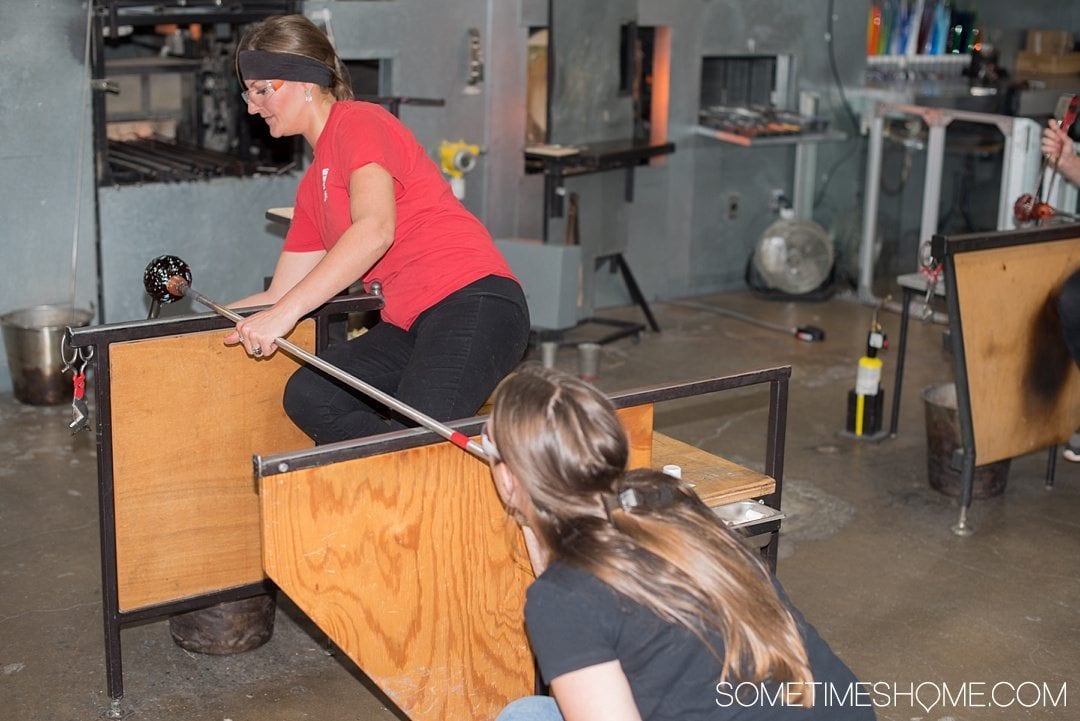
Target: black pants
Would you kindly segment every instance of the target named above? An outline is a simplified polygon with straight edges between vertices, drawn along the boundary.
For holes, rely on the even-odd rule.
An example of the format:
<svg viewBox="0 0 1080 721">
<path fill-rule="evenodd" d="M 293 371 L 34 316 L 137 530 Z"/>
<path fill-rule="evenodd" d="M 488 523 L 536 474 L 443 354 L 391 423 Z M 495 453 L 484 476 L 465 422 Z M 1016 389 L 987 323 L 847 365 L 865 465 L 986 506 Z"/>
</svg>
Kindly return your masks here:
<svg viewBox="0 0 1080 721">
<path fill-rule="evenodd" d="M 1080 271 L 1076 271 L 1065 282 L 1060 295 L 1058 308 L 1065 342 L 1074 361 L 1080 365 Z"/>
<path fill-rule="evenodd" d="M 530 324 L 525 297 L 519 285 L 511 279 L 490 275 L 454 293 L 420 315 L 408 331 L 382 321 L 357 338 L 327 347 L 320 357 L 404 403 L 441 422 L 470 417 L 476 413 L 500 381 L 521 361 L 528 343 Z M 297 426 L 319 445 L 381 433 L 416 425 L 354 389 L 309 366 L 303 366 L 288 380 L 283 399 L 284 409 Z"/>
</svg>

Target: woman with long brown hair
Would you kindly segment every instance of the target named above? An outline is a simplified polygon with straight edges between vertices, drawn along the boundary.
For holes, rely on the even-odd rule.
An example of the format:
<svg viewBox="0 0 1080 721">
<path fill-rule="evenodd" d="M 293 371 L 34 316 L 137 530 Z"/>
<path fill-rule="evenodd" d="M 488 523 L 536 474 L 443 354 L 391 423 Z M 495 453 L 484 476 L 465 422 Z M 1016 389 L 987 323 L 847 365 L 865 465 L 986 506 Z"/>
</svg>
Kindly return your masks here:
<svg viewBox="0 0 1080 721">
<path fill-rule="evenodd" d="M 560 719 L 590 721 L 601 719 L 800 719 L 859 720 L 875 718 L 867 696 L 850 671 L 787 600 L 760 558 L 731 533 L 683 481 L 646 469 L 627 471 L 629 443 L 611 404 L 591 385 L 558 371 L 528 366 L 502 380 L 493 397 L 493 411 L 483 436 L 498 494 L 522 530 L 537 579 L 528 590 L 525 614 L 528 634 L 543 677 L 554 697 L 526 697 L 506 707 L 499 719 Z"/>
</svg>

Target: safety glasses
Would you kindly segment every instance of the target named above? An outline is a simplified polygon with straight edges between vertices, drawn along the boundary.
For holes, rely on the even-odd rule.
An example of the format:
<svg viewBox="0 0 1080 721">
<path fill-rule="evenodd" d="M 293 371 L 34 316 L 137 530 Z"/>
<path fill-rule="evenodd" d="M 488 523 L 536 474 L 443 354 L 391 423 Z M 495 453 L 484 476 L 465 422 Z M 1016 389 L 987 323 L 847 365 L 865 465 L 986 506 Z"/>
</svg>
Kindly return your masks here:
<svg viewBox="0 0 1080 721">
<path fill-rule="evenodd" d="M 253 85 L 247 90 L 241 92 L 241 96 L 245 103 L 249 104 L 253 103 L 260 106 L 264 104 L 274 92 L 280 89 L 283 84 L 284 80 L 271 80 L 262 85 Z"/>
</svg>

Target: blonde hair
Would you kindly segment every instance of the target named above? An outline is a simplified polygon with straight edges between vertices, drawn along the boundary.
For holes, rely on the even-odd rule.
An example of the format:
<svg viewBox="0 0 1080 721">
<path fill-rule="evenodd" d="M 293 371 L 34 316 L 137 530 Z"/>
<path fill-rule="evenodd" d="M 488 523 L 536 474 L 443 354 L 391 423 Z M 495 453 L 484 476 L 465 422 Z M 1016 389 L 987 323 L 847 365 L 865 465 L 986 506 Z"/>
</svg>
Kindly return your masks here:
<svg viewBox="0 0 1080 721">
<path fill-rule="evenodd" d="M 494 393 L 490 433 L 501 457 L 531 500 L 539 523 L 533 529 L 550 550 L 551 558 L 586 571 L 666 620 L 693 633 L 716 655 L 722 666 L 721 680 L 786 682 L 793 686 L 813 683 L 804 642 L 791 611 L 780 598 L 767 567 L 700 500 L 688 486 L 669 476 L 647 469 L 626 471 L 629 453 L 627 436 L 610 402 L 592 386 L 570 375 L 529 365 L 504 379 Z M 791 702 L 812 706 L 812 685 Z M 711 638 L 722 638 L 724 654 L 721 658 Z M 617 504 L 630 491 L 636 504 Z"/>
<path fill-rule="evenodd" d="M 294 54 L 318 61 L 327 67 L 332 75 L 328 90 L 336 100 L 349 100 L 354 98 L 349 73 L 327 36 L 316 25 L 303 15 L 287 15 L 270 17 L 250 27 L 243 35 L 237 49 L 236 69 L 238 77 L 242 78 L 239 66 L 239 52 L 243 50 L 258 50 Z"/>
</svg>

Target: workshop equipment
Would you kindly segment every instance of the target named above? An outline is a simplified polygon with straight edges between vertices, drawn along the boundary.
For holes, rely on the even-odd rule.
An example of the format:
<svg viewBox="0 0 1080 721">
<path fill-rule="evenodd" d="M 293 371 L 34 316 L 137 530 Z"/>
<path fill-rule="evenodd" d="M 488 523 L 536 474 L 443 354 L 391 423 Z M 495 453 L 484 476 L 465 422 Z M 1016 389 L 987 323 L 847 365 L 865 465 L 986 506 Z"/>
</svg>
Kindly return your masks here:
<svg viewBox="0 0 1080 721">
<path fill-rule="evenodd" d="M 487 461 L 487 456 L 480 444 L 361 380 L 283 338 L 276 338 L 274 342 L 281 349 L 361 392 L 481 459 Z M 159 303 L 171 303 L 187 295 L 224 317 L 235 322 L 243 321 L 243 316 L 215 302 L 191 287 L 192 276 L 189 266 L 177 256 L 163 255 L 150 262 L 144 273 L 144 285 L 148 294 Z"/>
<path fill-rule="evenodd" d="M 233 58 L 242 33 L 249 24 L 276 15 L 286 15 L 302 12 L 299 0 L 231 0 L 226 3 L 209 0 L 157 0 L 152 4 L 129 0 L 95 0 L 88 5 L 85 64 L 90 73 L 89 82 L 95 173 L 99 186 L 208 181 L 212 179 L 284 173 L 302 164 L 302 143 L 275 139 L 251 123 L 237 86 Z"/>
<path fill-rule="evenodd" d="M 440 158 L 440 165 L 443 172 L 452 177 L 460 178 L 465 173 L 469 172 L 475 168 L 480 151 L 479 145 L 466 143 L 463 139 L 455 142 L 444 140 L 440 144 L 439 152 Z"/>
<path fill-rule="evenodd" d="M 752 106 L 736 106 L 710 105 L 699 110 L 699 118 L 701 125 L 715 132 L 716 137 L 736 142 L 768 137 L 796 135 L 825 132 L 828 128 L 828 121 L 821 117 L 806 115 L 769 106 L 758 105 Z"/>
<path fill-rule="evenodd" d="M 859 358 L 855 387 L 848 392 L 846 431 L 857 438 L 874 437 L 881 435 L 884 400 L 884 391 L 881 384 L 883 361 L 878 355 L 886 346 L 887 339 L 878 320 L 878 309 L 875 308 L 867 338 L 866 354 Z"/>
<path fill-rule="evenodd" d="M 666 304 L 711 312 L 755 325 L 769 330 L 773 330 L 788 335 L 792 335 L 798 339 L 807 342 L 818 342 L 825 340 L 825 330 L 812 325 L 803 325 L 792 327 L 766 321 L 722 307 L 713 305 L 688 301 L 666 301 Z"/>
<path fill-rule="evenodd" d="M 94 314 L 89 310 L 56 305 L 38 305 L 12 311 L 0 316 L 0 321 L 14 396 L 21 403 L 32 405 L 56 405 L 71 401 L 72 382 L 68 367 L 62 367 L 62 342 L 66 327 L 86 327 Z"/>
<path fill-rule="evenodd" d="M 781 217 L 765 229 L 756 244 L 747 271 L 748 285 L 763 292 L 783 296 L 807 296 L 828 294 L 832 281 L 835 256 L 832 240 L 821 226 L 810 220 L 795 218 L 793 209 L 784 207 L 780 211 Z"/>
<path fill-rule="evenodd" d="M 559 331 L 575 327 L 583 314 L 587 316 L 589 309 L 583 309 L 582 250 L 580 245 L 545 244 L 539 239 L 506 238 L 495 240 L 495 244 L 520 282 L 526 298 L 532 327 L 544 331 Z"/>
<path fill-rule="evenodd" d="M 952 381 L 928 386 L 922 390 L 926 427 L 927 451 L 927 476 L 930 487 L 948 496 L 960 498 L 963 488 L 961 473 L 963 453 L 956 386 Z M 985 499 L 1001 495 L 1005 490 L 1012 459 L 1006 459 L 975 467 L 971 491 L 972 499 Z"/>
<path fill-rule="evenodd" d="M 472 171 L 476 166 L 481 150 L 478 145 L 466 143 L 463 139 L 455 142 L 444 140 L 440 144 L 439 150 L 440 166 L 442 172 L 448 176 L 452 190 L 456 198 L 463 201 L 465 194 L 464 175 Z"/>
</svg>

